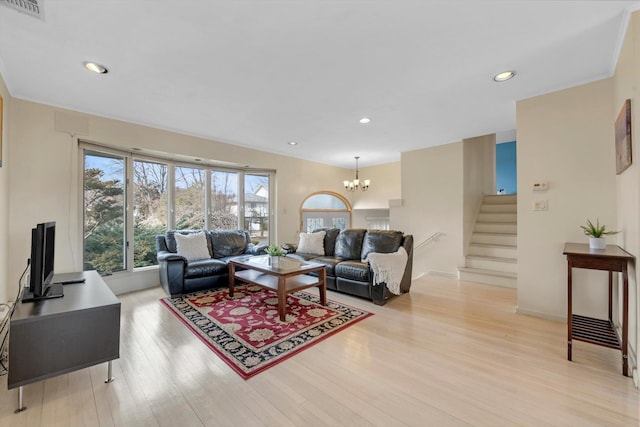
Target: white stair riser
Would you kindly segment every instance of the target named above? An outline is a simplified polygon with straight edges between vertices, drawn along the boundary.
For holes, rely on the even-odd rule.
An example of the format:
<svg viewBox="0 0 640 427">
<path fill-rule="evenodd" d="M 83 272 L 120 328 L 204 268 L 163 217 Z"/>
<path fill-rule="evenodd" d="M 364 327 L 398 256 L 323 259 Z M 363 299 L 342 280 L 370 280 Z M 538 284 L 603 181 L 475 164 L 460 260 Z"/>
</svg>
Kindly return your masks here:
<svg viewBox="0 0 640 427">
<path fill-rule="evenodd" d="M 502 222 L 517 223 L 517 213 L 503 213 L 485 212 L 481 212 L 478 216 L 477 221 L 482 222 Z"/>
<path fill-rule="evenodd" d="M 483 204 L 480 210 L 481 213 L 488 212 L 514 213 L 517 213 L 517 204 Z"/>
<path fill-rule="evenodd" d="M 505 272 L 517 273 L 518 269 L 517 263 L 497 261 L 497 260 L 466 257 L 466 267 Z"/>
<path fill-rule="evenodd" d="M 506 223 L 489 223 L 477 222 L 475 226 L 474 231 L 478 232 L 493 233 L 500 233 L 517 234 L 517 224 Z"/>
<path fill-rule="evenodd" d="M 517 204 L 517 195 L 493 195 L 489 196 L 485 196 L 483 200 L 483 204 Z"/>
<path fill-rule="evenodd" d="M 513 288 L 517 288 L 517 279 L 515 278 L 499 276 L 491 275 L 487 275 L 479 273 L 462 272 L 461 270 L 460 275 L 460 280 L 496 286 L 506 287 Z"/>
<path fill-rule="evenodd" d="M 472 244 L 469 248 L 468 255 L 477 255 L 490 257 L 513 258 L 517 258 L 517 247 L 485 246 L 474 245 Z"/>
<path fill-rule="evenodd" d="M 508 245 L 517 246 L 517 235 L 513 234 L 492 234 L 472 233 L 471 243 L 491 244 L 504 245 Z"/>
</svg>

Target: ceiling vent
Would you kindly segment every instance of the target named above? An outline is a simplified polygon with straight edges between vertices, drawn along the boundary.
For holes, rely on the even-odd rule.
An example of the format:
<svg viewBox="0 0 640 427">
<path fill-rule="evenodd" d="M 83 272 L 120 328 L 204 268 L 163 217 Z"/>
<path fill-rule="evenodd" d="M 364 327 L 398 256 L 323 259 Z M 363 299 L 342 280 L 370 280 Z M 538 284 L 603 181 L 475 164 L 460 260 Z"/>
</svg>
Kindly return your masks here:
<svg viewBox="0 0 640 427">
<path fill-rule="evenodd" d="M 4 4 L 6 6 L 18 11 L 37 18 L 44 20 L 44 11 L 43 6 L 44 0 L 0 0 L 0 4 Z"/>
</svg>

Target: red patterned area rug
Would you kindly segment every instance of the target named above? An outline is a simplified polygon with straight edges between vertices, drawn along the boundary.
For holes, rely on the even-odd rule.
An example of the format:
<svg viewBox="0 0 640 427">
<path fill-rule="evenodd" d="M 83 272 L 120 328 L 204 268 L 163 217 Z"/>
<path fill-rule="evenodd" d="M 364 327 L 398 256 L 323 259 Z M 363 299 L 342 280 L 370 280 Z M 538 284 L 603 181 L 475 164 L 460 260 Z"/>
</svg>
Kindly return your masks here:
<svg viewBox="0 0 640 427">
<path fill-rule="evenodd" d="M 287 313 L 285 322 L 279 321 L 276 293 L 256 286 L 235 286 L 233 299 L 229 297 L 228 289 L 204 291 L 186 295 L 180 298 L 164 298 L 160 300 L 212 350 L 242 377 L 247 379 L 286 359 L 357 322 L 374 314 L 327 299 L 327 306 L 320 305 L 318 296 L 303 291 L 287 295 Z"/>
</svg>

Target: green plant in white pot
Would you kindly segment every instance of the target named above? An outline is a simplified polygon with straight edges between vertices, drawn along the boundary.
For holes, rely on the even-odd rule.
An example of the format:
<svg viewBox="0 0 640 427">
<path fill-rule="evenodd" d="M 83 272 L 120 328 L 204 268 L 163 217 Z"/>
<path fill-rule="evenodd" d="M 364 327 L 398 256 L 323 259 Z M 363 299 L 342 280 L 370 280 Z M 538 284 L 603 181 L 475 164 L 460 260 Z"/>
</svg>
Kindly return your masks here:
<svg viewBox="0 0 640 427">
<path fill-rule="evenodd" d="M 285 255 L 285 252 L 276 244 L 270 244 L 272 245 L 268 246 L 265 250 L 268 255 L 273 256 L 281 256 Z"/>
<path fill-rule="evenodd" d="M 585 235 L 589 236 L 589 244 L 591 249 L 606 249 L 606 242 L 604 236 L 609 235 L 614 235 L 618 233 L 618 231 L 607 231 L 605 225 L 600 225 L 598 218 L 595 225 L 589 220 L 587 218 L 587 224 L 580 226 L 583 230 Z"/>
<path fill-rule="evenodd" d="M 280 266 L 279 265 L 279 257 L 284 256 L 285 252 L 276 244 L 272 244 L 265 249 L 266 253 L 270 256 L 270 264 L 274 267 Z"/>
</svg>

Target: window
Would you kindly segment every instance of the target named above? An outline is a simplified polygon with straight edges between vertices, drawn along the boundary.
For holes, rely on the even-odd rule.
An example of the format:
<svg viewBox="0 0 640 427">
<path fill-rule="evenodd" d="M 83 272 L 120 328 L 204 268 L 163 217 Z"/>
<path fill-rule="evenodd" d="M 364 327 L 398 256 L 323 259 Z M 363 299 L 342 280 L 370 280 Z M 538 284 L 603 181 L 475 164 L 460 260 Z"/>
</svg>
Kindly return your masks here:
<svg viewBox="0 0 640 427">
<path fill-rule="evenodd" d="M 100 272 L 109 272 L 125 270 L 127 266 L 126 262 L 125 195 L 126 169 L 125 159 L 121 157 L 85 151 L 84 160 L 83 187 L 84 197 L 83 248 L 84 270 L 90 270 L 94 269 Z"/>
<path fill-rule="evenodd" d="M 157 265 L 155 245 L 155 237 L 169 229 L 241 229 L 250 230 L 253 241 L 268 244 L 271 226 L 270 203 L 274 172 L 225 169 L 185 163 L 177 164 L 168 159 L 133 154 L 82 142 L 83 174 L 83 268 L 87 270 L 94 269 L 101 273 L 125 271 Z"/>
<path fill-rule="evenodd" d="M 261 244 L 265 244 L 269 243 L 270 203 L 269 205 L 270 183 L 269 175 L 245 174 L 245 180 L 244 205 L 245 229 L 250 231 L 251 239 Z"/>
<path fill-rule="evenodd" d="M 239 221 L 238 218 L 238 173 L 221 171 L 211 171 L 211 197 L 210 195 L 211 204 L 208 228 L 213 229 L 237 229 Z"/>
<path fill-rule="evenodd" d="M 164 232 L 168 226 L 167 216 L 168 200 L 168 165 L 154 162 L 135 160 L 133 164 L 133 216 L 134 238 L 134 268 L 157 265 L 155 245 L 155 236 Z"/>
<path fill-rule="evenodd" d="M 303 201 L 301 209 L 301 230 L 309 232 L 319 228 L 334 228 L 345 229 L 350 227 L 351 215 L 351 207 L 348 201 L 339 194 L 331 192 L 318 192 L 310 195 Z"/>
<path fill-rule="evenodd" d="M 205 187 L 204 170 L 188 167 L 175 167 L 175 205 L 176 229 L 180 230 L 189 229 L 203 229 L 205 226 Z"/>
</svg>

